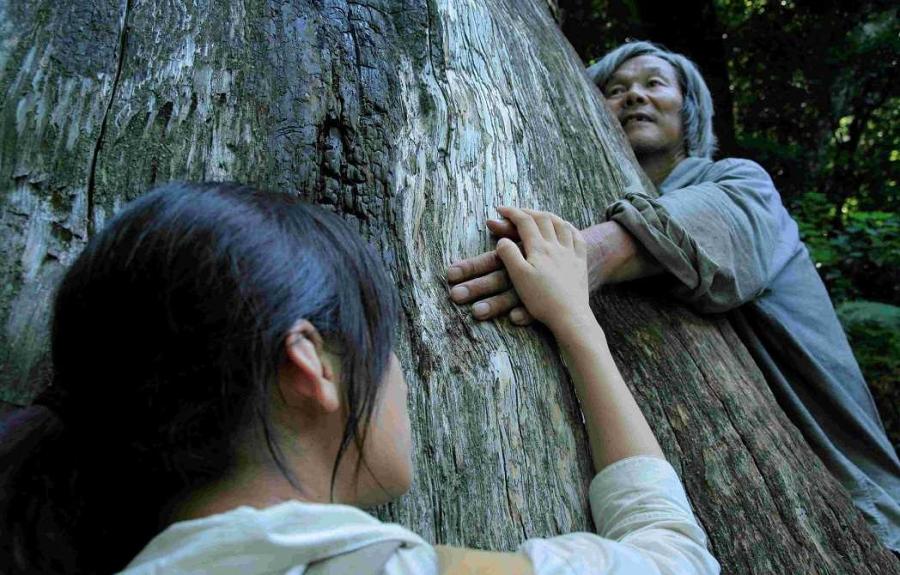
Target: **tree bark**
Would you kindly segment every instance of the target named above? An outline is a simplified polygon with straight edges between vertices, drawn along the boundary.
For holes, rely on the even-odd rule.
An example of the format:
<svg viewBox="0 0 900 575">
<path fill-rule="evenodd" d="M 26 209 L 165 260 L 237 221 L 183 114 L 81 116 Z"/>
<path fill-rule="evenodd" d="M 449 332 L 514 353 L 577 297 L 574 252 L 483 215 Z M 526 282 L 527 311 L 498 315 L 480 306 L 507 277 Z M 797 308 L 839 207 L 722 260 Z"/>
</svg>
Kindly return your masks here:
<svg viewBox="0 0 900 575">
<path fill-rule="evenodd" d="M 381 517 L 404 524 L 433 542 L 512 550 L 525 539 L 592 529 L 585 492 L 592 472 L 580 413 L 566 372 L 546 331 L 472 321 L 467 311 L 449 303 L 443 273 L 450 262 L 491 247 L 484 223 L 498 203 L 549 209 L 583 227 L 600 219 L 605 205 L 629 188 L 650 187 L 574 53 L 556 28 L 546 0 L 294 1 L 199 2 L 97 1 L 71 7 L 48 1 L 2 4 L 2 134 L 3 222 L 3 377 L 0 400 L 24 404 L 40 389 L 48 305 L 58 274 L 109 216 L 157 182 L 173 179 L 233 179 L 302 196 L 341 213 L 378 247 L 401 292 L 403 311 L 399 354 L 410 388 L 417 480 L 410 494 L 378 511 Z M 663 298 L 626 288 L 604 292 L 594 303 L 622 370 L 685 485 L 725 573 L 890 573 L 898 564 L 871 535 L 861 517 L 779 409 L 757 369 L 725 318 L 701 318 Z"/>
</svg>

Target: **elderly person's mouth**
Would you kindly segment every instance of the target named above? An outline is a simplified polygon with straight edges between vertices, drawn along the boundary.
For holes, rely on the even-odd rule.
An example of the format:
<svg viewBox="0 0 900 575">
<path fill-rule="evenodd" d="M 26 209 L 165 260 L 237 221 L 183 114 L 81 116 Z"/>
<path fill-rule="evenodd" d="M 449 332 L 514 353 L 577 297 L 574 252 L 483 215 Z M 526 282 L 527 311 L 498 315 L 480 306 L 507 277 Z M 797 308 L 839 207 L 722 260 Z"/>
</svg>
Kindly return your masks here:
<svg viewBox="0 0 900 575">
<path fill-rule="evenodd" d="M 656 121 L 649 115 L 641 113 L 632 113 L 626 115 L 622 117 L 620 121 L 622 126 L 624 127 L 630 123 L 652 123 Z"/>
</svg>

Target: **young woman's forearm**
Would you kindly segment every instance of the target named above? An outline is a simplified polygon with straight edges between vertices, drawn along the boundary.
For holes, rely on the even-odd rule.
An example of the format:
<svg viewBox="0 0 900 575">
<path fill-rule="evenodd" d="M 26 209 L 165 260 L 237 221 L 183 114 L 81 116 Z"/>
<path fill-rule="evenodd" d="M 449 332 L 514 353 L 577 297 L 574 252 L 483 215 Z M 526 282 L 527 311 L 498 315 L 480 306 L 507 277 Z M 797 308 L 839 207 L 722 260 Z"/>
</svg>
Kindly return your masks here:
<svg viewBox="0 0 900 575">
<path fill-rule="evenodd" d="M 522 240 L 522 249 L 506 237 L 497 244 L 497 256 L 502 262 L 522 302 L 535 319 L 545 324 L 554 334 L 569 365 L 585 417 L 595 466 L 598 472 L 616 460 L 638 455 L 663 456 L 654 436 L 621 376 L 608 349 L 603 331 L 597 323 L 589 304 L 589 281 L 586 263 L 586 244 L 581 233 L 570 224 L 550 213 L 499 206 L 498 211 L 513 224 Z"/>
<path fill-rule="evenodd" d="M 653 433 L 615 364 L 606 342 L 604 333 L 594 318 L 590 317 L 566 323 L 555 329 L 554 334 L 571 373 L 585 419 L 594 465 L 598 472 L 610 464 L 628 457 L 643 455 L 664 458 L 663 453 Z"/>
</svg>

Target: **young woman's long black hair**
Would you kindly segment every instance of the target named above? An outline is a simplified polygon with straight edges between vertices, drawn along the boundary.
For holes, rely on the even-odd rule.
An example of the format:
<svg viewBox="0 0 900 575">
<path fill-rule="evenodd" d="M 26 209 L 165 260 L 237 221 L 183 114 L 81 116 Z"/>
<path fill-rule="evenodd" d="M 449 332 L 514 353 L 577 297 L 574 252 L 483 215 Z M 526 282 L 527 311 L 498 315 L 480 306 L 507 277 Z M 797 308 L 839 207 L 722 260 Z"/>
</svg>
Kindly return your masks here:
<svg viewBox="0 0 900 575">
<path fill-rule="evenodd" d="M 176 496 L 223 477 L 235 464 L 235 442 L 253 429 L 263 437 L 271 458 L 297 489 L 303 489 L 285 467 L 269 408 L 287 333 L 298 319 L 308 319 L 341 354 L 343 379 L 350 413 L 333 476 L 349 443 L 356 441 L 371 414 L 393 344 L 397 298 L 377 256 L 339 217 L 284 194 L 262 192 L 234 184 L 174 184 L 158 188 L 132 203 L 92 240 L 64 277 L 55 301 L 52 335 L 54 383 L 38 404 L 6 419 L 0 432 L 0 564 L 25 572 L 107 572 L 120 569 L 159 531 L 161 514 Z"/>
</svg>

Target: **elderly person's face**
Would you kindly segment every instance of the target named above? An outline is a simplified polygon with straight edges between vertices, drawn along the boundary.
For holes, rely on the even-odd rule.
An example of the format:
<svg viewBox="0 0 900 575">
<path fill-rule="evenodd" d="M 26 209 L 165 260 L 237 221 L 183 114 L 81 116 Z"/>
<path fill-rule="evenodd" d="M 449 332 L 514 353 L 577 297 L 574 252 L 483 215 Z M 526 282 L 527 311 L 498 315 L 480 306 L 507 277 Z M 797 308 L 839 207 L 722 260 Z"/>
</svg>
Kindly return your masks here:
<svg viewBox="0 0 900 575">
<path fill-rule="evenodd" d="M 668 62 L 656 56 L 644 55 L 625 61 L 614 73 L 606 85 L 601 87 L 609 107 L 619 120 L 638 159 L 652 155 L 671 155 L 675 157 L 684 156 L 683 128 L 681 114 L 683 99 L 676 71 Z"/>
</svg>

